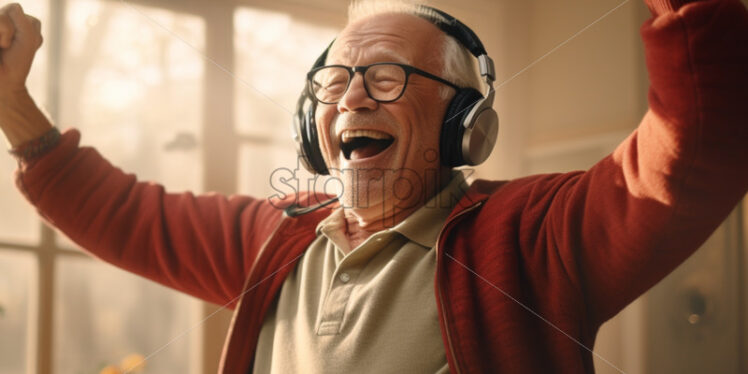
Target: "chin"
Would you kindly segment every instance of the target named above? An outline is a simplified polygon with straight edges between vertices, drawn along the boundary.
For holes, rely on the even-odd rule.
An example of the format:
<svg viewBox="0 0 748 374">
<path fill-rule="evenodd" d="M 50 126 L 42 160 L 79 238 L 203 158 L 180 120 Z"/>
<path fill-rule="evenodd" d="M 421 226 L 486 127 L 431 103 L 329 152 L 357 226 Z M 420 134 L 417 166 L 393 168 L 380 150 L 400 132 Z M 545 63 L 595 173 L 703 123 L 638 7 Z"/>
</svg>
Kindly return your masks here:
<svg viewBox="0 0 748 374">
<path fill-rule="evenodd" d="M 370 210 L 374 207 L 379 207 L 388 197 L 392 199 L 391 193 L 388 194 L 386 180 L 383 176 L 381 169 L 348 169 L 343 173 L 344 183 L 344 190 L 342 195 L 342 199 L 345 208 L 351 208 L 360 211 L 365 211 Z"/>
<path fill-rule="evenodd" d="M 407 212 L 414 210 L 423 203 L 424 188 L 421 176 L 406 169 L 396 168 L 382 174 L 382 169 L 359 169 L 356 174 L 360 177 L 357 182 L 346 184 L 341 200 L 344 208 L 350 209 L 359 217 L 365 221 L 372 222 L 382 221 L 382 225 L 386 227 L 394 226 L 396 218 Z"/>
</svg>

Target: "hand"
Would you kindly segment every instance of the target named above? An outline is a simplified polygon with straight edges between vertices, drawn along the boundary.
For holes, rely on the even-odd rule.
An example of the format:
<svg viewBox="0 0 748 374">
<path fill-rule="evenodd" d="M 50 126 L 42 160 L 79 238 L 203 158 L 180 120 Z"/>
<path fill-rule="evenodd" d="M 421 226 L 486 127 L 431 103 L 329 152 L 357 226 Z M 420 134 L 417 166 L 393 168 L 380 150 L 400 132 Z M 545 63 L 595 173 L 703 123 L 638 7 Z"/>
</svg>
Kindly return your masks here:
<svg viewBox="0 0 748 374">
<path fill-rule="evenodd" d="M 41 33 L 41 22 L 33 16 L 25 14 L 20 4 L 12 3 L 0 8 L 0 95 L 12 94 L 26 90 L 26 80 L 30 70 L 32 62 L 36 52 L 42 44 L 43 40 Z"/>
</svg>

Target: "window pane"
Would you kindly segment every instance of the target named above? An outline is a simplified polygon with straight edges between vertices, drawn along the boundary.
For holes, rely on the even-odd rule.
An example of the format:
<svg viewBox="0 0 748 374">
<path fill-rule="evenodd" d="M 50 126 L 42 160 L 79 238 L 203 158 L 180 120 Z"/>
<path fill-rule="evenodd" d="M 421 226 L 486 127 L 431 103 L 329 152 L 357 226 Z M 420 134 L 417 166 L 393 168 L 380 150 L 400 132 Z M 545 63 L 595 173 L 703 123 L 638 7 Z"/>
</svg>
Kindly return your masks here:
<svg viewBox="0 0 748 374">
<path fill-rule="evenodd" d="M 0 158 L 0 171 L 3 177 L 0 183 L 0 212 L 0 241 L 29 244 L 35 244 L 39 239 L 39 220 L 32 205 L 27 201 L 16 187 L 11 176 L 17 165 L 14 159 L 3 154 Z"/>
<path fill-rule="evenodd" d="M 61 103 L 61 123 L 82 129 L 84 143 L 95 145 L 103 155 L 125 171 L 136 173 L 140 179 L 157 181 L 173 190 L 200 190 L 202 176 L 200 139 L 202 116 L 202 84 L 204 61 L 199 51 L 204 49 L 204 22 L 199 17 L 151 8 L 127 5 L 112 1 L 69 0 L 66 14 Z"/>
<path fill-rule="evenodd" d="M 235 62 L 237 81 L 235 85 L 237 132 L 273 139 L 270 143 L 262 144 L 247 142 L 240 147 L 239 178 L 239 192 L 265 198 L 279 192 L 271 187 L 270 178 L 273 171 L 283 167 L 291 173 L 298 167 L 295 149 L 291 139 L 292 112 L 303 86 L 306 73 L 337 32 L 334 27 L 326 26 L 336 22 L 328 15 L 313 14 L 315 9 L 296 10 L 296 14 L 325 21 L 317 23 L 307 22 L 285 13 L 242 7 L 235 12 L 234 23 Z M 301 168 L 298 172 L 300 184 L 305 184 L 310 174 Z M 291 192 L 287 186 L 281 186 L 283 193 Z M 302 185 L 300 189 L 305 190 L 306 186 Z"/>
<path fill-rule="evenodd" d="M 29 360 L 27 348 L 29 347 L 32 320 L 30 302 L 37 292 L 34 287 L 36 275 L 36 264 L 32 255 L 0 249 L 0 372 L 8 374 L 21 374 L 26 373 L 26 364 Z"/>
<path fill-rule="evenodd" d="M 235 31 L 235 59 L 237 80 L 235 88 L 237 102 L 236 106 L 237 130 L 242 133 L 273 137 L 285 140 L 290 139 L 291 114 L 304 84 L 305 74 L 337 33 L 334 28 L 301 21 L 285 13 L 253 9 L 244 7 L 237 10 L 234 17 Z M 287 149 L 293 153 L 293 146 Z"/>
<path fill-rule="evenodd" d="M 14 159 L 3 154 L 0 158 L 0 205 L 3 214 L 0 214 L 0 241 L 34 244 L 39 241 L 39 221 L 34 210 L 18 191 L 13 182 L 12 174 L 17 165 Z M 27 86 L 35 101 L 41 108 L 45 107 L 47 91 L 47 42 L 37 52 L 27 82 Z M 42 35 L 48 35 L 48 0 L 31 0 L 23 2 L 24 11 L 38 18 L 42 23 Z"/>
<path fill-rule="evenodd" d="M 241 145 L 239 151 L 239 167 L 238 174 L 239 192 L 245 194 L 260 198 L 267 197 L 280 193 L 286 194 L 293 192 L 289 186 L 277 184 L 279 178 L 289 179 L 296 167 L 296 157 L 292 147 L 287 149 L 265 144 L 250 144 Z M 274 170 L 278 170 L 277 174 L 273 174 Z M 295 181 L 290 181 L 286 183 L 295 183 Z"/>
<path fill-rule="evenodd" d="M 56 281 L 54 348 L 54 369 L 56 373 L 95 373 L 109 365 L 119 365 L 122 360 L 131 355 L 148 356 L 155 353 L 146 363 L 146 373 L 189 373 L 190 339 L 196 338 L 195 334 L 180 335 L 194 325 L 193 311 L 197 302 L 191 298 L 129 273 L 117 269 L 108 264 L 88 259 L 61 259 L 58 263 L 58 277 Z"/>
<path fill-rule="evenodd" d="M 110 161 L 127 172 L 135 173 L 140 180 L 152 181 L 165 185 L 169 191 L 201 191 L 203 171 L 201 137 L 204 59 L 199 51 L 204 49 L 205 22 L 199 17 L 164 10 L 109 1 L 69 0 L 67 4 L 62 65 L 61 122 L 66 126 L 78 127 L 82 132 L 83 143 L 93 145 Z M 72 247 L 69 241 L 62 239 L 59 244 L 66 247 Z"/>
</svg>

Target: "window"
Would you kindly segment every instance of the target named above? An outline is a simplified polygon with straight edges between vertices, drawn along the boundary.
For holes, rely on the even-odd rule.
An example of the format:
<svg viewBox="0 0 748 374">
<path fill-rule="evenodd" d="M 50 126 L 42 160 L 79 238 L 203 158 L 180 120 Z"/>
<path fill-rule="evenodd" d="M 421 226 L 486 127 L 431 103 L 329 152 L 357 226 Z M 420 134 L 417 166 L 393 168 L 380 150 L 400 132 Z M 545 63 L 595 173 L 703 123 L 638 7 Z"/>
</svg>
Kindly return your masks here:
<svg viewBox="0 0 748 374">
<path fill-rule="evenodd" d="M 299 167 L 291 136 L 292 117 L 306 74 L 316 59 L 333 39 L 336 33 L 333 28 L 299 20 L 284 12 L 241 7 L 234 14 L 234 38 L 236 73 L 239 78 L 235 82 L 236 102 L 236 130 L 241 141 L 239 148 L 239 191 L 255 196 L 270 196 L 275 192 L 270 188 L 269 178 L 274 169 L 285 168 L 294 171 Z M 303 169 L 299 170 L 299 180 L 308 180 L 312 176 Z M 255 30 L 264 30 L 260 34 Z"/>
<path fill-rule="evenodd" d="M 144 179 L 161 183 L 169 190 L 240 192 L 262 197 L 270 195 L 268 177 L 274 167 L 296 168 L 296 155 L 290 137 L 291 113 L 303 84 L 304 74 L 334 36 L 333 19 L 311 7 L 262 4 L 264 8 L 239 6 L 230 1 L 203 3 L 172 1 L 142 1 L 137 4 L 106 0 L 25 0 L 24 9 L 42 20 L 45 43 L 37 55 L 28 83 L 35 100 L 61 129 L 76 127 L 82 132 L 82 144 L 93 146 L 115 165 Z M 84 254 L 61 234 L 44 226 L 8 177 L 0 182 L 0 343 L 0 373 L 95 373 L 108 366 L 117 366 L 127 357 L 149 356 L 145 373 L 198 373 L 215 371 L 219 359 L 201 344 L 223 340 L 224 331 L 191 331 L 207 316 L 201 302 L 120 270 Z M 9 177 L 16 166 L 10 157 L 1 157 L 0 170 Z"/>
<path fill-rule="evenodd" d="M 32 254 L 13 251 L 0 247 L 0 337 L 0 369 L 3 373 L 12 374 L 21 374 L 27 372 L 28 367 L 26 358 L 29 350 L 32 321 L 29 314 L 32 308 L 34 281 L 37 271 Z"/>
</svg>

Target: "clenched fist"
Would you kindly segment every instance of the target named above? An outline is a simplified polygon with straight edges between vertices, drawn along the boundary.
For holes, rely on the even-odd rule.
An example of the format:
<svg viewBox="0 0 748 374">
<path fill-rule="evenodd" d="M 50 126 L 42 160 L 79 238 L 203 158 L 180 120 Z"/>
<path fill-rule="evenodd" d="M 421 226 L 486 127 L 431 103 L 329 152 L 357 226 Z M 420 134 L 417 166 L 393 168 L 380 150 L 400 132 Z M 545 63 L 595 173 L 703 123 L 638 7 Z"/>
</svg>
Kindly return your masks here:
<svg viewBox="0 0 748 374">
<path fill-rule="evenodd" d="M 40 20 L 25 14 L 20 4 L 14 3 L 0 7 L 0 128 L 7 139 L 10 146 L 15 148 L 39 137 L 47 132 L 53 126 L 36 105 L 26 89 L 26 80 L 29 73 L 34 56 L 42 43 Z"/>
<path fill-rule="evenodd" d="M 0 7 L 0 95 L 12 93 L 25 90 L 25 85 L 35 53 L 41 45 L 43 40 L 41 33 L 41 22 L 33 16 L 25 14 L 20 4 L 13 3 Z"/>
</svg>

